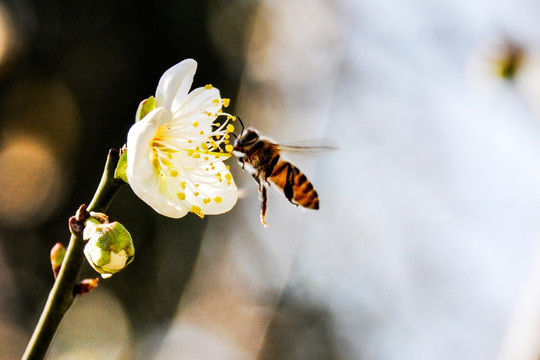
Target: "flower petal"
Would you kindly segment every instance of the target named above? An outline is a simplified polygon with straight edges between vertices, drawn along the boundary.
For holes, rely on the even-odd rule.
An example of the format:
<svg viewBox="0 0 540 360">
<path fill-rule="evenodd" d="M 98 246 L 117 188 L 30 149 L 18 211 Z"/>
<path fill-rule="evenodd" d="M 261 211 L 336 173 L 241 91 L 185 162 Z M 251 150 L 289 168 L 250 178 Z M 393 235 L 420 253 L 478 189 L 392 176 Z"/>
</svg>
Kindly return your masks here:
<svg viewBox="0 0 540 360">
<path fill-rule="evenodd" d="M 217 115 L 218 111 L 222 106 L 222 102 L 219 90 L 213 87 L 209 89 L 200 87 L 191 91 L 184 100 L 183 106 L 173 113 L 173 116 L 182 115 L 186 115 L 196 113 L 210 113 L 213 121 Z"/>
<path fill-rule="evenodd" d="M 186 59 L 169 69 L 164 73 L 159 82 L 156 92 L 156 103 L 158 107 L 164 107 L 170 110 L 174 113 L 182 104 L 184 99 L 192 85 L 193 79 L 197 66 L 197 62 L 192 59 Z"/>
<path fill-rule="evenodd" d="M 188 211 L 185 207 L 179 207 L 171 202 L 165 193 L 161 192 L 160 176 L 155 171 L 152 164 L 153 153 L 150 143 L 154 137 L 158 128 L 163 124 L 170 120 L 170 112 L 163 108 L 158 108 L 151 111 L 148 115 L 132 126 L 128 133 L 127 149 L 127 169 L 126 173 L 130 186 L 136 195 L 149 205 L 157 212 L 165 216 L 175 218 L 179 218 L 186 215 Z"/>
<path fill-rule="evenodd" d="M 151 162 L 151 148 L 149 145 L 155 135 L 158 128 L 170 118 L 170 114 L 165 108 L 158 108 L 153 110 L 146 116 L 138 122 L 133 125 L 128 132 L 127 143 L 128 152 L 127 157 L 127 176 L 130 183 L 150 177 L 154 173 Z"/>
<path fill-rule="evenodd" d="M 192 178 L 190 182 L 199 184 L 196 188 L 189 188 L 186 192 L 186 200 L 191 204 L 196 206 L 201 209 L 203 214 L 208 215 L 212 215 L 224 213 L 228 211 L 236 204 L 238 196 L 238 190 L 230 173 L 223 162 L 219 161 L 214 161 L 213 165 L 215 169 L 204 170 L 204 176 L 207 181 L 200 181 L 200 178 L 196 180 Z"/>
</svg>

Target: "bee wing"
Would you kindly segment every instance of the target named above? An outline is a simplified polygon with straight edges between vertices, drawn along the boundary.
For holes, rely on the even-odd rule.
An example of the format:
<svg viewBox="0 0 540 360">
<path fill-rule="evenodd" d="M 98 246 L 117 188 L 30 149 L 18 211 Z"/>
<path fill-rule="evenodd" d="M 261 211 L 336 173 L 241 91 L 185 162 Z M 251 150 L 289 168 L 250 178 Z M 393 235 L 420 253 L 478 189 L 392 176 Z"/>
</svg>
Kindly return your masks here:
<svg viewBox="0 0 540 360">
<path fill-rule="evenodd" d="M 284 152 L 293 153 L 315 154 L 323 152 L 334 151 L 339 149 L 339 146 L 333 141 L 329 139 L 310 139 L 308 140 L 303 140 L 298 142 L 285 144 L 278 144 L 280 150 Z"/>
</svg>

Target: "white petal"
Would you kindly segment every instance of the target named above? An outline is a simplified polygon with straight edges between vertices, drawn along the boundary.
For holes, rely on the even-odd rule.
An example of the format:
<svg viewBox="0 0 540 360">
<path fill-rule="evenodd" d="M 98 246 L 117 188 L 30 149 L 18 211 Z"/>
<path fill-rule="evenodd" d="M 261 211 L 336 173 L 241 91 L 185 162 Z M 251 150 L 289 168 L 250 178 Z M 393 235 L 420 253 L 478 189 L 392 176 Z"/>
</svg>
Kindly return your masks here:
<svg viewBox="0 0 540 360">
<path fill-rule="evenodd" d="M 163 108 L 156 108 L 146 116 L 131 127 L 128 133 L 127 142 L 128 153 L 127 158 L 127 176 L 130 184 L 153 175 L 153 171 L 151 160 L 152 155 L 151 153 L 150 142 L 154 137 L 159 126 L 170 120 L 170 113 Z"/>
<path fill-rule="evenodd" d="M 196 61 L 192 59 L 186 59 L 167 70 L 160 79 L 156 92 L 156 103 L 158 107 L 163 106 L 170 110 L 174 113 L 182 104 L 192 85 L 194 75 L 196 71 L 197 65 Z"/>
<path fill-rule="evenodd" d="M 224 213 L 230 210 L 236 204 L 238 196 L 238 190 L 230 173 L 223 162 L 217 161 L 213 163 L 215 170 L 205 171 L 206 181 L 196 182 L 200 185 L 194 189 L 200 194 L 196 196 L 190 191 L 186 191 L 186 200 L 192 204 L 200 208 L 205 215 L 212 215 Z M 215 176 L 220 173 L 220 177 Z"/>
<path fill-rule="evenodd" d="M 129 184 L 135 194 L 155 210 L 162 215 L 174 218 L 178 218 L 187 214 L 188 210 L 182 207 L 175 206 L 166 195 L 160 192 L 160 177 L 154 170 L 152 163 L 152 151 L 150 144 L 159 126 L 170 121 L 170 114 L 165 108 L 158 108 L 153 110 L 145 117 L 133 125 L 128 134 L 127 149 L 127 169 L 126 173 L 128 178 Z"/>
<path fill-rule="evenodd" d="M 213 87 L 209 89 L 199 87 L 190 92 L 184 100 L 183 106 L 173 113 L 173 116 L 196 113 L 204 113 L 208 112 L 212 114 L 216 114 L 218 110 L 222 108 L 220 93 L 218 89 Z M 215 118 L 215 116 L 211 119 Z"/>
</svg>

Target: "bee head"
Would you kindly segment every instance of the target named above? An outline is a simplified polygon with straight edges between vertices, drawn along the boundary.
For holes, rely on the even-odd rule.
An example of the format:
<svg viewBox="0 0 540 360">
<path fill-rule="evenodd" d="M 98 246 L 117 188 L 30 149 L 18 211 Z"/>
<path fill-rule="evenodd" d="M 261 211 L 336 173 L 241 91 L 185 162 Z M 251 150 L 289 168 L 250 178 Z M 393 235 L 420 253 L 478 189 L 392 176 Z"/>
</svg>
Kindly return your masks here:
<svg viewBox="0 0 540 360">
<path fill-rule="evenodd" d="M 244 152 L 246 148 L 250 147 L 258 141 L 260 136 L 259 135 L 258 131 L 252 128 L 246 128 L 236 140 L 233 147 L 234 151 L 240 152 Z"/>
</svg>

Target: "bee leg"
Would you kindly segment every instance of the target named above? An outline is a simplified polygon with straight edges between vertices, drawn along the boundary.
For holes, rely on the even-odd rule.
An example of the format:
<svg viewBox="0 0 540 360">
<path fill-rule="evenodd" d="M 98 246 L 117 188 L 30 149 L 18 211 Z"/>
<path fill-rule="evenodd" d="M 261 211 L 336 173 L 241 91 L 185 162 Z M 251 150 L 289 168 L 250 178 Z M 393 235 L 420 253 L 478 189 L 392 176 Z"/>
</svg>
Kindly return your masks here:
<svg viewBox="0 0 540 360">
<path fill-rule="evenodd" d="M 245 159 L 243 155 L 242 157 L 238 157 L 238 162 L 240 163 L 242 170 L 245 170 Z"/>
<path fill-rule="evenodd" d="M 265 218 L 267 207 L 267 188 L 266 186 L 262 186 L 261 194 L 262 196 L 262 200 L 260 217 L 261 223 L 266 227 L 268 226 L 265 220 Z"/>
</svg>

